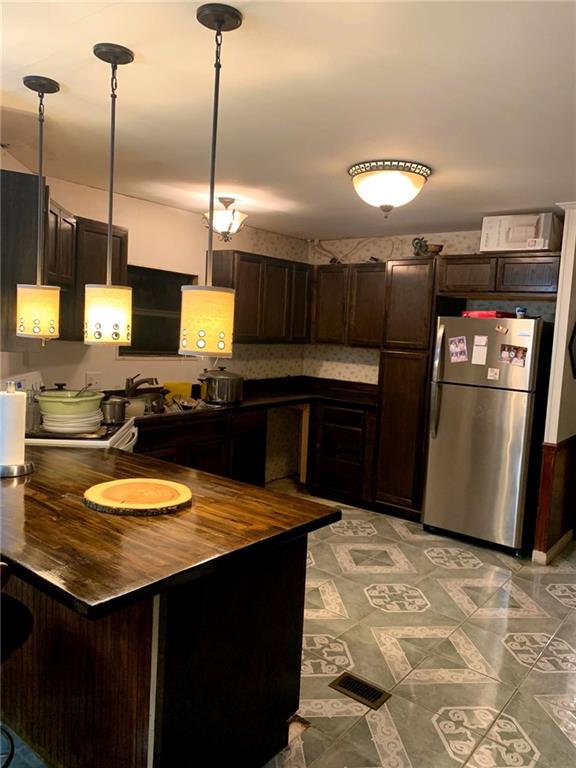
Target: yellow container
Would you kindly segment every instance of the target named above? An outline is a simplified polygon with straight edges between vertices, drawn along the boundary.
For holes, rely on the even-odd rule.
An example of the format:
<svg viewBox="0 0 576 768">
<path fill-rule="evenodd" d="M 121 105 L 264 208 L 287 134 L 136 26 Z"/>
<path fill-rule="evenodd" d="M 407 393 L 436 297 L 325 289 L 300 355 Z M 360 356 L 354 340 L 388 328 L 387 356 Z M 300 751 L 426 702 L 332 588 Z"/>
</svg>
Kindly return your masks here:
<svg viewBox="0 0 576 768">
<path fill-rule="evenodd" d="M 165 397 L 170 402 L 175 395 L 187 400 L 191 398 L 191 394 L 192 382 L 165 382 L 161 385 L 166 389 L 169 390 L 169 394 Z"/>
</svg>

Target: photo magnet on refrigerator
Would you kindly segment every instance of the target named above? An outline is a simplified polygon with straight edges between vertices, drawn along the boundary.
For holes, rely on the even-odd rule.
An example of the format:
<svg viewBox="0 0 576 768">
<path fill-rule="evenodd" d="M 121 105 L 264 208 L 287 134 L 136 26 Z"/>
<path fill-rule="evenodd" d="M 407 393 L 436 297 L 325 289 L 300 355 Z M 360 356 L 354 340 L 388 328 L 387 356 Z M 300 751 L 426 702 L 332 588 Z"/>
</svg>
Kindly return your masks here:
<svg viewBox="0 0 576 768">
<path fill-rule="evenodd" d="M 496 368 L 488 368 L 487 377 L 488 380 L 491 380 L 498 381 L 500 376 L 500 370 Z"/>
</svg>

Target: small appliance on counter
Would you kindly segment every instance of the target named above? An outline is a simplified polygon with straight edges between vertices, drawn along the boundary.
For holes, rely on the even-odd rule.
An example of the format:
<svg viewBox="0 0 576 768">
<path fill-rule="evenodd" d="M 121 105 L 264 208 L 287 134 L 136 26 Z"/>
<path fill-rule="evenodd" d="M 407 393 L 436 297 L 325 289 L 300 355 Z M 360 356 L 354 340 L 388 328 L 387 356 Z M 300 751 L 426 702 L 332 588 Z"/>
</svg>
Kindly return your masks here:
<svg viewBox="0 0 576 768">
<path fill-rule="evenodd" d="M 201 383 L 201 398 L 207 403 L 218 404 L 223 405 L 241 402 L 243 397 L 243 386 L 244 378 L 240 375 L 228 370 L 223 366 L 208 371 L 207 369 L 197 378 Z"/>
</svg>

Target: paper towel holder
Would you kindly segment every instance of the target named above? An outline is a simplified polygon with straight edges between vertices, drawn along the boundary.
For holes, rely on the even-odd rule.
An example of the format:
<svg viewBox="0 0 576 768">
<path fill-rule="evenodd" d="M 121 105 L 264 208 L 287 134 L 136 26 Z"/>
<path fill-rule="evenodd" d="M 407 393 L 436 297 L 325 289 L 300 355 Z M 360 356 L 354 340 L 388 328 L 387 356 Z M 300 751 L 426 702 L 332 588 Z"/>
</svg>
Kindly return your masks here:
<svg viewBox="0 0 576 768">
<path fill-rule="evenodd" d="M 5 465 L 0 465 L 0 478 L 13 478 L 29 474 L 33 472 L 35 468 L 33 462 L 25 462 L 21 464 Z M 16 386 L 14 381 L 8 381 L 6 385 L 6 391 L 11 392 L 16 392 Z"/>
</svg>

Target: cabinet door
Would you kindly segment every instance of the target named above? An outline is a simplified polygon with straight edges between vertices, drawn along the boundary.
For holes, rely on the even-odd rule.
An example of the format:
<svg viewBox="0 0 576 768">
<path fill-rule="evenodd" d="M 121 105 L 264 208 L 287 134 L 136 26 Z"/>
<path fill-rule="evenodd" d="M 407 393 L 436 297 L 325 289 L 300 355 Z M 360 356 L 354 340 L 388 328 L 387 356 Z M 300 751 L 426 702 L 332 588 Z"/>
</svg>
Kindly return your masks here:
<svg viewBox="0 0 576 768">
<path fill-rule="evenodd" d="M 214 439 L 216 440 L 194 442 L 187 445 L 187 451 L 186 466 L 202 471 L 218 475 L 224 475 L 226 468 L 226 449 L 227 447 L 225 439 Z"/>
<path fill-rule="evenodd" d="M 306 343 L 310 341 L 310 311 L 312 296 L 312 268 L 308 265 L 295 262 L 292 266 L 291 307 L 291 323 L 290 340 L 297 343 Z"/>
<path fill-rule="evenodd" d="M 261 333 L 261 303 L 264 263 L 263 257 L 244 253 L 238 253 L 236 265 L 235 282 L 236 293 L 235 298 L 235 321 L 234 338 L 236 342 L 245 343 L 258 341 Z"/>
<path fill-rule="evenodd" d="M 375 491 L 375 500 L 419 510 L 421 502 L 424 473 L 424 464 L 426 429 L 425 419 L 428 387 L 428 353 L 423 351 L 418 352 L 390 351 L 384 350 L 381 355 L 380 372 L 380 428 Z"/>
<path fill-rule="evenodd" d="M 261 340 L 272 342 L 284 342 L 288 340 L 290 327 L 290 299 L 291 265 L 284 261 L 267 258 L 264 261 L 264 272 L 262 302 L 262 322 L 260 336 Z"/>
<path fill-rule="evenodd" d="M 427 349 L 429 344 L 433 294 L 434 262 L 429 259 L 407 259 L 387 262 L 386 297 L 386 310 L 384 326 L 384 342 L 386 346 Z"/>
<path fill-rule="evenodd" d="M 315 341 L 319 343 L 346 344 L 346 325 L 348 302 L 348 282 L 349 272 L 348 267 L 341 265 L 318 266 L 316 274 L 316 318 Z"/>
<path fill-rule="evenodd" d="M 59 280 L 61 285 L 72 285 L 75 277 L 76 228 L 76 220 L 71 214 L 60 208 L 58 227 L 58 268 Z"/>
<path fill-rule="evenodd" d="M 438 260 L 438 292 L 482 292 L 493 291 L 495 287 L 497 261 L 495 257 L 473 257 L 449 258 L 442 258 Z"/>
<path fill-rule="evenodd" d="M 385 309 L 385 296 L 386 264 L 367 264 L 365 265 L 351 265 L 350 270 L 348 344 L 353 345 L 380 347 L 383 340 Z"/>
<path fill-rule="evenodd" d="M 84 284 L 106 284 L 107 228 L 105 223 L 87 219 L 77 218 L 76 243 L 76 259 L 77 265 L 75 287 L 76 306 L 75 313 L 76 317 L 75 324 L 78 333 L 77 340 L 83 340 L 84 292 Z M 112 284 L 127 285 L 128 231 L 123 228 L 114 226 L 113 234 Z"/>
<path fill-rule="evenodd" d="M 555 256 L 550 257 L 534 256 L 532 257 L 499 257 L 498 262 L 498 267 L 496 283 L 496 290 L 504 292 L 532 292 L 553 293 L 557 292 L 558 284 L 559 265 L 560 259 Z"/>
<path fill-rule="evenodd" d="M 265 485 L 266 465 L 266 439 L 267 415 L 265 410 L 252 412 L 231 414 L 229 425 L 229 459 L 228 476 L 235 480 L 261 486 Z"/>
<path fill-rule="evenodd" d="M 58 242 L 59 214 L 59 208 L 55 206 L 51 202 L 46 215 L 46 229 L 44 242 L 45 274 L 44 278 L 49 285 L 59 285 L 59 265 Z"/>
</svg>

